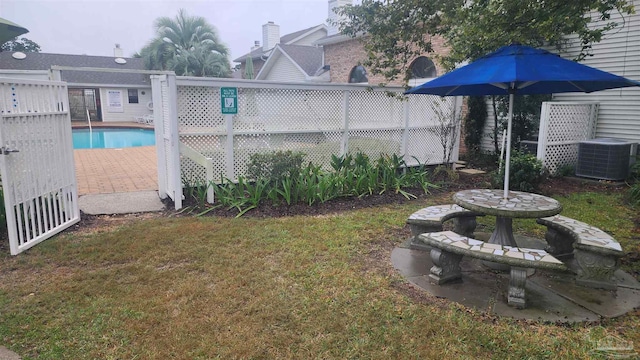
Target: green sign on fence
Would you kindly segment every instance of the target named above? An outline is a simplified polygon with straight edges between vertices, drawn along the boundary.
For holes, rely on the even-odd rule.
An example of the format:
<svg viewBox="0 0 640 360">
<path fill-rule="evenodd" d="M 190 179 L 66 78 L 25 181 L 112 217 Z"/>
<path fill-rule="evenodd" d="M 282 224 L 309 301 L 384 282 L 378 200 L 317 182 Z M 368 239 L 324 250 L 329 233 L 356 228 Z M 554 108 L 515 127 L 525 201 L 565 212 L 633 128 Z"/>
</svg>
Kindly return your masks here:
<svg viewBox="0 0 640 360">
<path fill-rule="evenodd" d="M 222 114 L 237 114 L 238 110 L 237 109 L 237 88 L 233 87 L 223 87 L 220 89 L 221 99 L 221 104 Z"/>
</svg>

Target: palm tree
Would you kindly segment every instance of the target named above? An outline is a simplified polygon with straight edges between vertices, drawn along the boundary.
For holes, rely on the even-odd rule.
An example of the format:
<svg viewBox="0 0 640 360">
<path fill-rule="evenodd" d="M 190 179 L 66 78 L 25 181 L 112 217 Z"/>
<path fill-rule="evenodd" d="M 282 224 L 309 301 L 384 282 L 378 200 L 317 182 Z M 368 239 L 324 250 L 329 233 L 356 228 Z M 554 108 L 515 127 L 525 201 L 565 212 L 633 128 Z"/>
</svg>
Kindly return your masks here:
<svg viewBox="0 0 640 360">
<path fill-rule="evenodd" d="M 174 70 L 177 75 L 194 76 L 225 77 L 230 76 L 230 63 L 228 59 L 228 49 L 220 40 L 214 27 L 207 22 L 205 18 L 197 16 L 188 16 L 185 10 L 181 9 L 175 19 L 164 17 L 159 18 L 155 21 L 156 37 L 140 51 L 140 55 L 143 59 L 146 68 L 152 70 Z"/>
</svg>

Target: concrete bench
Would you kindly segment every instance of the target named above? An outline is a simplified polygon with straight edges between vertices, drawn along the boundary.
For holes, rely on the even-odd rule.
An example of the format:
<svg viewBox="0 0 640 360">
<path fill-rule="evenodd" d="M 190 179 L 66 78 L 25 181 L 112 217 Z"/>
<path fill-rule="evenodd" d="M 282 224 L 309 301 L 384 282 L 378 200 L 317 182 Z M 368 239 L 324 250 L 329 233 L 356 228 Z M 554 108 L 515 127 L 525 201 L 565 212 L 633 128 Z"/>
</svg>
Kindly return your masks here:
<svg viewBox="0 0 640 360">
<path fill-rule="evenodd" d="M 410 215 L 406 222 L 410 227 L 412 235 L 411 248 L 419 250 L 431 250 L 423 242 L 417 241 L 417 235 L 424 233 L 437 232 L 442 231 L 444 222 L 453 218 L 454 224 L 454 232 L 466 236 L 471 237 L 477 225 L 476 217 L 485 215 L 467 210 L 455 204 L 430 206 L 419 210 Z"/>
<path fill-rule="evenodd" d="M 598 228 L 568 217 L 557 215 L 552 217 L 538 218 L 537 223 L 547 226 L 547 231 L 545 238 L 548 244 L 547 250 L 552 254 L 562 259 L 577 276 L 576 283 L 583 286 L 613 290 L 617 288 L 613 273 L 620 267 L 620 259 L 624 254 L 620 244 L 611 236 Z"/>
<path fill-rule="evenodd" d="M 462 278 L 460 263 L 463 256 L 471 257 L 511 266 L 510 271 L 510 279 L 508 293 L 508 304 L 517 308 L 524 308 L 526 304 L 525 288 L 527 275 L 526 268 L 534 268 L 563 271 L 568 270 L 562 262 L 543 250 L 513 247 L 487 243 L 460 235 L 450 231 L 443 232 L 425 233 L 418 236 L 418 240 L 432 247 L 430 255 L 434 265 L 430 270 L 430 279 L 438 285 Z"/>
</svg>

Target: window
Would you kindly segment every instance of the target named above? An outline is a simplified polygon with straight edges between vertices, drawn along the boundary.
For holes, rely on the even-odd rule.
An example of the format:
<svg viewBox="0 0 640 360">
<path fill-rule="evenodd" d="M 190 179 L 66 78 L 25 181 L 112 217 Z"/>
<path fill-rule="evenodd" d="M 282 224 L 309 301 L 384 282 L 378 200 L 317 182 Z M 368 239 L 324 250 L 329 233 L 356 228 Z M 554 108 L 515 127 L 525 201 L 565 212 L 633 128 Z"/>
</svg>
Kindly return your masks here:
<svg viewBox="0 0 640 360">
<path fill-rule="evenodd" d="M 428 57 L 421 56 L 414 60 L 410 66 L 411 74 L 411 79 L 421 78 L 419 79 L 428 78 L 433 78 L 437 76 L 437 72 L 434 63 Z"/>
<path fill-rule="evenodd" d="M 128 89 L 128 102 L 131 104 L 135 104 L 139 103 L 138 92 L 138 90 L 136 89 Z"/>
<path fill-rule="evenodd" d="M 356 65 L 358 66 L 353 67 L 350 73 L 349 78 L 349 83 L 368 83 L 367 73 L 365 68 L 361 65 Z"/>
</svg>

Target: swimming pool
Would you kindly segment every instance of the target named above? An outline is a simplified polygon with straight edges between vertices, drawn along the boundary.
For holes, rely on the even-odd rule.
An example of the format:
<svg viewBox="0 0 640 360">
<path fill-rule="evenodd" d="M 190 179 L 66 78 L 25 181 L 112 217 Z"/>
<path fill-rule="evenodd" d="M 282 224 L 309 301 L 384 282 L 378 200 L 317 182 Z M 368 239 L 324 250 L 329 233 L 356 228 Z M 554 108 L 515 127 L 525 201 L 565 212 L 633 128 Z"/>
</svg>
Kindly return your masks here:
<svg viewBox="0 0 640 360">
<path fill-rule="evenodd" d="M 155 138 L 154 131 L 150 129 L 126 128 L 94 128 L 91 130 L 85 128 L 81 129 L 72 129 L 73 149 L 94 149 L 117 148 L 122 148 L 144 146 L 150 146 L 155 145 Z"/>
</svg>

